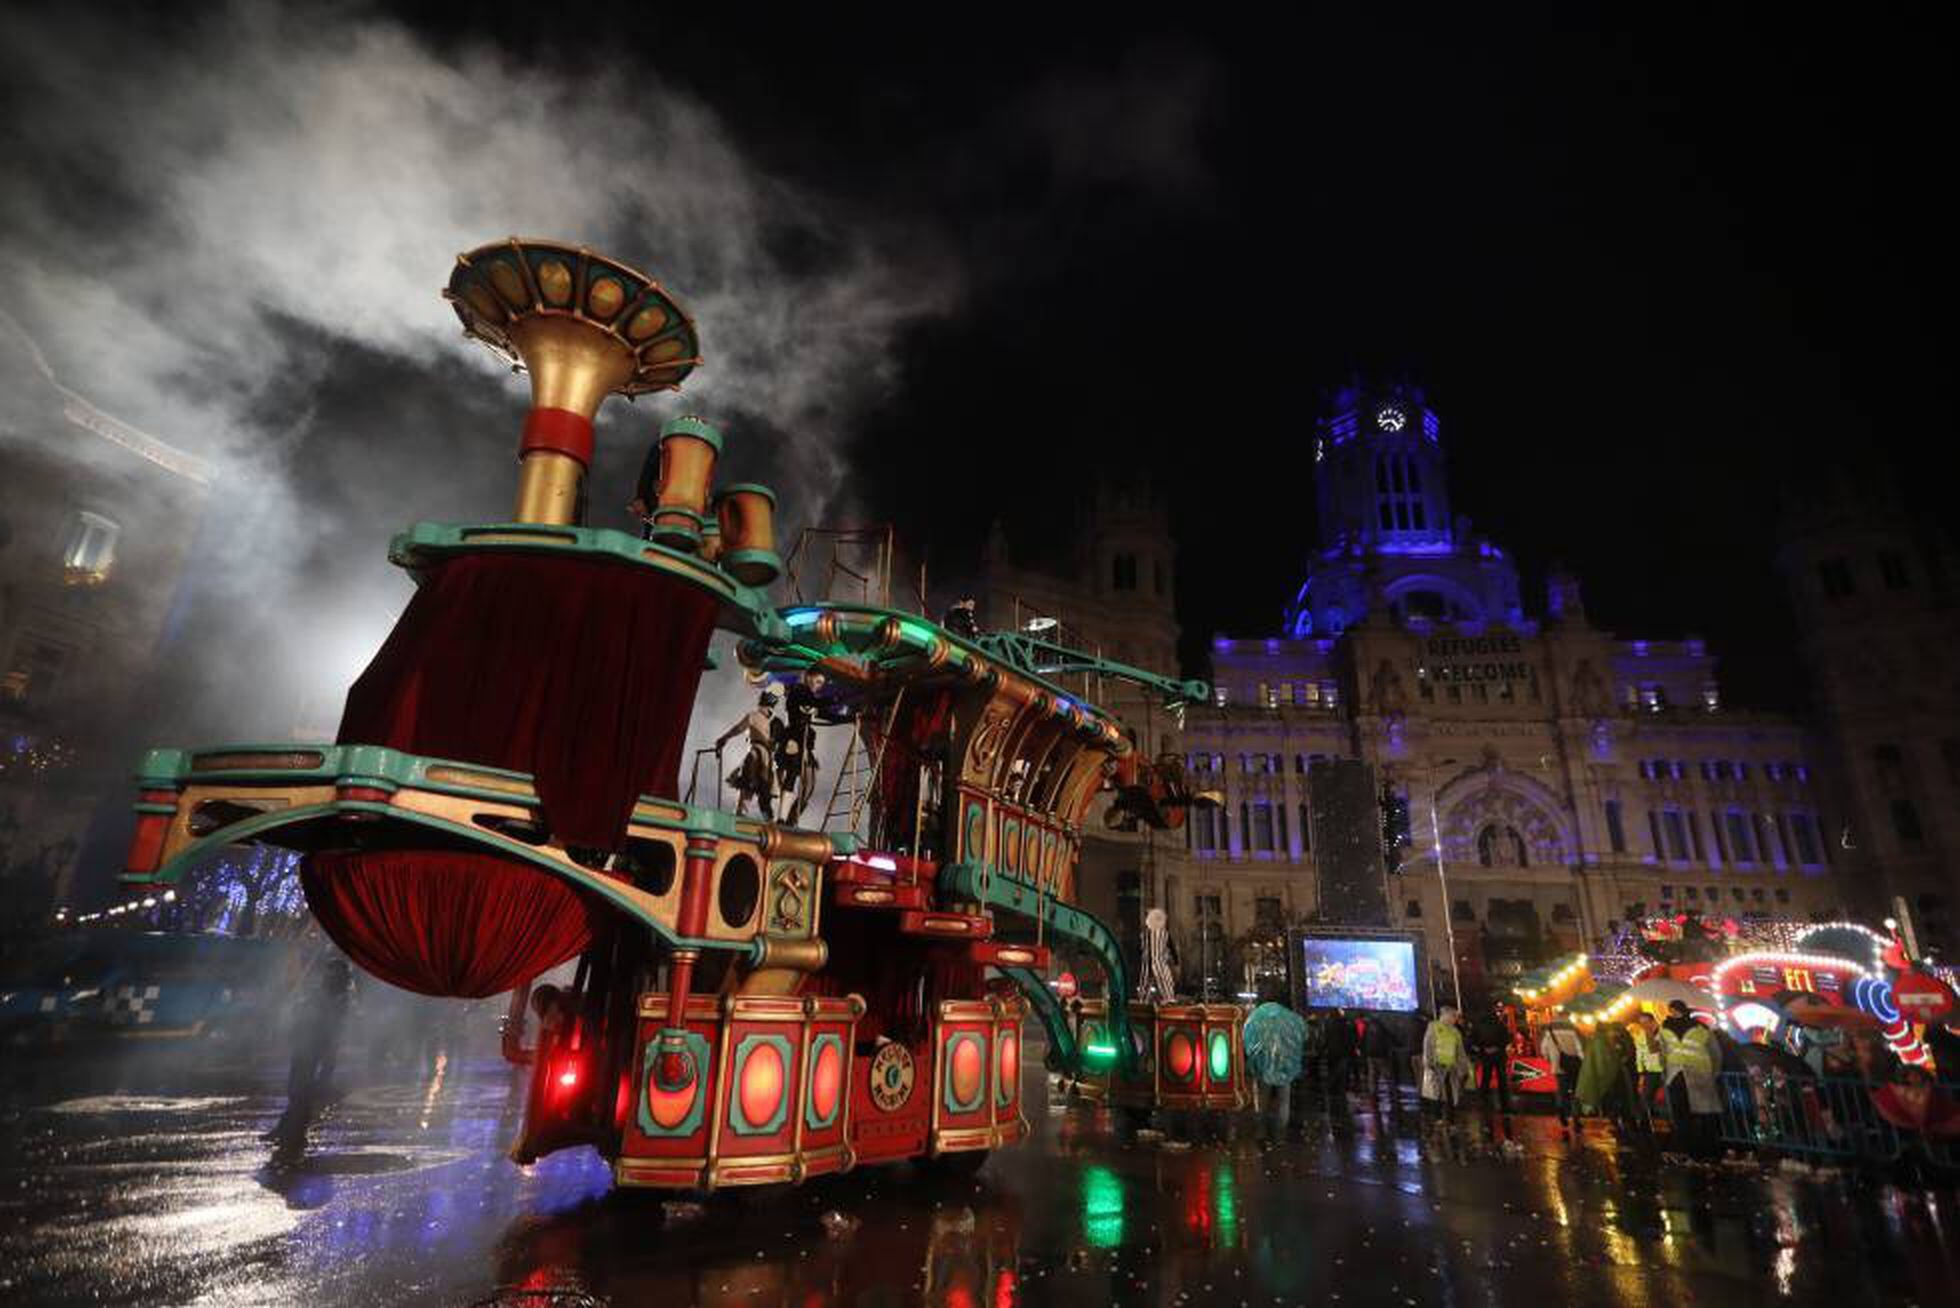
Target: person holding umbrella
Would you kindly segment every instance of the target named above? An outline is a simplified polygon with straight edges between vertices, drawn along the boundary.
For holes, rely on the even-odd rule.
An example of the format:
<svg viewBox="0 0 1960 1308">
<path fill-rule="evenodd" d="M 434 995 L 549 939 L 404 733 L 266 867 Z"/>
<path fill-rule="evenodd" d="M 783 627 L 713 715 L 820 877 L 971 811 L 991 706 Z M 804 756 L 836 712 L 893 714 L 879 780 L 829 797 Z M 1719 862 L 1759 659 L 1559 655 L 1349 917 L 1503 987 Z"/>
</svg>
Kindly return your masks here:
<svg viewBox="0 0 1960 1308">
<path fill-rule="evenodd" d="M 1263 1136 L 1276 1143 L 1285 1133 L 1289 1119 L 1293 1084 L 1301 1074 L 1307 1031 L 1306 1021 L 1281 1001 L 1277 992 L 1268 989 L 1261 1003 L 1247 1016 L 1243 1034 L 1247 1067 L 1257 1083 L 1259 1108 Z"/>
</svg>

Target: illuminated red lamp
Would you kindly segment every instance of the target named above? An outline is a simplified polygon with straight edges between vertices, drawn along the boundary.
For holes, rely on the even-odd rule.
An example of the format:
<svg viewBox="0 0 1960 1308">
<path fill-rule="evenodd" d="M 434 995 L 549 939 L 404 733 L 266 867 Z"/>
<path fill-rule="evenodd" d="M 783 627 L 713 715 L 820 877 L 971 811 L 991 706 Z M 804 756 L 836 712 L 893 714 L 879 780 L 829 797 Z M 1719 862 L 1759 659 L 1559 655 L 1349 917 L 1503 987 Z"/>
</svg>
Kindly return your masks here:
<svg viewBox="0 0 1960 1308">
<path fill-rule="evenodd" d="M 954 1041 L 951 1060 L 951 1080 L 954 1101 L 960 1105 L 969 1105 L 979 1097 L 984 1077 L 983 1052 L 982 1041 L 975 1039 Z"/>
<path fill-rule="evenodd" d="M 817 1051 L 811 1074 L 811 1106 L 815 1119 L 828 1123 L 836 1113 L 841 1096 L 843 1077 L 841 1045 L 827 1041 Z"/>
<path fill-rule="evenodd" d="M 784 1091 L 785 1069 L 780 1052 L 772 1045 L 763 1044 L 754 1048 L 743 1064 L 738 1091 L 740 1112 L 750 1127 L 762 1127 L 774 1119 L 780 1108 Z"/>
<path fill-rule="evenodd" d="M 575 1094 L 580 1080 L 580 1069 L 576 1058 L 567 1058 L 553 1064 L 550 1074 L 550 1080 L 555 1099 L 566 1100 Z"/>
<path fill-rule="evenodd" d="M 657 1075 L 649 1074 L 646 1084 L 646 1104 L 648 1115 L 664 1131 L 676 1131 L 689 1115 L 699 1089 L 692 1061 L 687 1059 L 684 1064 L 685 1081 L 671 1089 L 662 1088 Z"/>
<path fill-rule="evenodd" d="M 1018 1037 L 1013 1031 L 1001 1035 L 998 1047 L 999 1079 L 1003 1095 L 1011 1099 L 1014 1087 L 1018 1086 L 1019 1071 L 1018 1056 Z"/>
<path fill-rule="evenodd" d="M 1165 1066 L 1175 1080 L 1182 1082 L 1192 1081 L 1196 1071 L 1198 1058 L 1196 1043 L 1191 1033 L 1183 1028 L 1175 1028 L 1165 1037 Z"/>
</svg>

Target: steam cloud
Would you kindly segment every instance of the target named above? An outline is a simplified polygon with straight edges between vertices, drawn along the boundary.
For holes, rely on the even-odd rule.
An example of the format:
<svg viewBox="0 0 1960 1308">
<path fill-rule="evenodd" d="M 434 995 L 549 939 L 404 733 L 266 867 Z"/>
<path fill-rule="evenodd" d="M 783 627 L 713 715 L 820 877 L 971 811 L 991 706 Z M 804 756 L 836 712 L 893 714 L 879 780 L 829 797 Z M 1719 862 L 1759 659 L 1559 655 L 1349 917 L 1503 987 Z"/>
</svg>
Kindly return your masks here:
<svg viewBox="0 0 1960 1308">
<path fill-rule="evenodd" d="M 790 532 L 843 511 L 839 433 L 891 381 L 891 344 L 908 322 L 946 310 L 959 293 L 955 269 L 912 229 L 902 242 L 760 172 L 703 104 L 661 88 L 658 68 L 545 70 L 483 46 L 436 50 L 398 24 L 357 8 L 306 13 L 241 4 L 192 21 L 107 19 L 69 10 L 12 11 L 0 17 L 0 45 L 12 52 L 0 221 L 0 306 L 26 328 L 61 380 L 115 415 L 218 463 L 203 575 L 170 663 L 186 684 L 167 725 L 209 739 L 332 727 L 343 690 L 383 638 L 409 587 L 384 560 L 386 537 L 413 520 L 496 520 L 509 512 L 515 439 L 529 387 L 462 336 L 439 294 L 453 254 L 512 233 L 581 241 L 645 268 L 670 287 L 699 323 L 707 363 L 679 396 L 605 408 L 592 484 L 592 521 L 622 526 L 631 479 L 660 419 L 699 410 L 728 430 L 730 472 L 776 485 Z M 739 681 L 728 676 L 696 721 L 717 730 L 748 701 Z M 0 420 L 0 440 L 74 441 L 72 432 Z M 142 739 L 167 728 L 156 718 L 131 724 Z"/>
</svg>

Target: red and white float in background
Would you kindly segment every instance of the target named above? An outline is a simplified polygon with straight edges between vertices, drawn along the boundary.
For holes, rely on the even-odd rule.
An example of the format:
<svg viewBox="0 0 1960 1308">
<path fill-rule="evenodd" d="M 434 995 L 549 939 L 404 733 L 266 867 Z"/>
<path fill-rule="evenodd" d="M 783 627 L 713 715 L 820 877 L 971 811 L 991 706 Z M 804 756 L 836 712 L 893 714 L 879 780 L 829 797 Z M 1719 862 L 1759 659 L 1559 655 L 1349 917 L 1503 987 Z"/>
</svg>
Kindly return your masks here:
<svg viewBox="0 0 1960 1308">
<path fill-rule="evenodd" d="M 1901 1013 L 1887 963 L 1896 950 L 1891 938 L 1854 923 L 1830 923 L 1811 928 L 1797 938 L 1795 949 L 1752 951 L 1727 958 L 1708 968 L 1706 986 L 1717 1000 L 1723 1022 L 1742 1039 L 1752 1039 L 1759 1030 L 1777 1037 L 1791 1019 L 1790 1009 L 1800 1002 L 1811 1009 L 1810 1023 L 1818 1022 L 1817 1008 L 1843 1010 L 1849 1022 L 1855 1012 L 1874 1022 L 1894 1053 L 1905 1063 L 1924 1066 L 1930 1055 L 1914 1029 L 1916 1017 Z M 1848 956 L 1867 947 L 1870 952 L 1864 961 Z M 1900 980 L 1924 975 L 1909 971 Z"/>
</svg>

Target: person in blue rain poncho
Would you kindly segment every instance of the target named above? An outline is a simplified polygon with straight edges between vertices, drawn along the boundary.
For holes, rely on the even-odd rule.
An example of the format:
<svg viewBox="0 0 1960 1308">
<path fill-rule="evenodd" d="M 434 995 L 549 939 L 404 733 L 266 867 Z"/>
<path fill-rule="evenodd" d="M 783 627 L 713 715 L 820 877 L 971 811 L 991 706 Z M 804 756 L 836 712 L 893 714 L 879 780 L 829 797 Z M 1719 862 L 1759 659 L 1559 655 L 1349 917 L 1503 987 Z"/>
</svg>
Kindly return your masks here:
<svg viewBox="0 0 1960 1308">
<path fill-rule="evenodd" d="M 1301 1075 L 1307 1032 L 1305 1020 L 1270 992 L 1248 1017 L 1244 1026 L 1245 1061 L 1257 1084 L 1262 1129 L 1268 1138 L 1277 1139 L 1284 1133 L 1289 1122 L 1293 1084 Z"/>
</svg>

